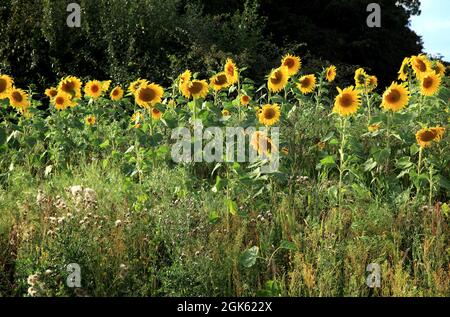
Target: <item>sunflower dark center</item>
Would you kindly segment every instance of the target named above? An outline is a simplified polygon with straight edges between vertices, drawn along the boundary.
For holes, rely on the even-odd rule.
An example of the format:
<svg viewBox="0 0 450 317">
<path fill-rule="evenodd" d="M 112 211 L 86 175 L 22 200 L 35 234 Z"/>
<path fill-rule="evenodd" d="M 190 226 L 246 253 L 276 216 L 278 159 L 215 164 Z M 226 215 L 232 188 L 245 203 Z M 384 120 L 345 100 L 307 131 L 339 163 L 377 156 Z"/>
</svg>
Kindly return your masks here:
<svg viewBox="0 0 450 317">
<path fill-rule="evenodd" d="M 420 136 L 420 140 L 424 142 L 429 142 L 434 140 L 436 136 L 436 134 L 434 132 L 430 131 L 424 131 Z"/>
<path fill-rule="evenodd" d="M 12 98 L 17 102 L 22 102 L 23 100 L 23 99 L 22 95 L 18 92 L 17 93 L 16 91 L 12 93 Z"/>
<path fill-rule="evenodd" d="M 390 91 L 387 96 L 387 99 L 389 103 L 396 103 L 400 101 L 401 97 L 401 95 L 399 91 L 395 89 L 394 89 Z"/>
<path fill-rule="evenodd" d="M 264 111 L 264 118 L 269 120 L 273 119 L 276 115 L 276 113 L 274 109 L 270 108 L 265 110 Z"/>
<path fill-rule="evenodd" d="M 139 97 L 142 101 L 147 102 L 148 102 L 152 101 L 155 97 L 156 95 L 154 90 L 150 88 L 144 88 L 140 90 Z"/>
<path fill-rule="evenodd" d="M 418 59 L 416 59 L 416 63 L 415 63 L 417 68 L 422 72 L 425 72 L 427 69 L 426 65 L 422 60 Z"/>
<path fill-rule="evenodd" d="M 112 96 L 118 96 L 119 94 L 119 90 L 117 89 L 115 89 L 112 94 L 114 95 Z"/>
<path fill-rule="evenodd" d="M 280 84 L 283 78 L 283 75 L 281 71 L 276 71 L 273 75 L 270 80 L 271 80 L 271 83 L 275 85 Z"/>
<path fill-rule="evenodd" d="M 202 91 L 203 87 L 203 85 L 199 82 L 193 82 L 189 89 L 189 90 L 191 93 L 192 94 L 198 94 Z"/>
<path fill-rule="evenodd" d="M 227 71 L 227 72 L 230 76 L 234 76 L 234 68 L 232 65 L 228 66 Z"/>
<path fill-rule="evenodd" d="M 7 83 L 5 79 L 1 79 L 0 77 L 0 93 L 5 91 L 7 86 Z"/>
<path fill-rule="evenodd" d="M 56 104 L 60 105 L 64 104 L 65 99 L 62 97 L 57 97 L 55 101 L 56 103 Z"/>
<path fill-rule="evenodd" d="M 350 107 L 353 103 L 353 99 L 351 95 L 349 94 L 343 94 L 340 101 L 340 105 L 345 108 Z"/>
<path fill-rule="evenodd" d="M 72 82 L 65 82 L 67 83 L 63 83 L 62 87 L 61 87 L 63 91 L 70 93 L 72 93 L 74 90 L 74 83 Z"/>
<path fill-rule="evenodd" d="M 430 77 L 426 77 L 423 82 L 423 87 L 427 89 L 431 87 L 432 87 L 433 83 L 433 79 Z"/>
<path fill-rule="evenodd" d="M 215 79 L 214 83 L 219 86 L 225 85 L 227 83 L 227 79 L 226 75 L 222 74 L 218 76 Z"/>
<path fill-rule="evenodd" d="M 286 66 L 290 69 L 294 67 L 295 66 L 295 62 L 292 58 L 289 58 L 284 62 L 284 66 Z"/>
<path fill-rule="evenodd" d="M 307 77 L 308 78 L 304 78 L 301 82 L 301 86 L 304 88 L 306 88 L 310 87 L 311 83 L 311 79 Z"/>
<path fill-rule="evenodd" d="M 93 85 L 91 86 L 91 90 L 93 93 L 97 93 L 100 89 L 98 85 Z"/>
</svg>

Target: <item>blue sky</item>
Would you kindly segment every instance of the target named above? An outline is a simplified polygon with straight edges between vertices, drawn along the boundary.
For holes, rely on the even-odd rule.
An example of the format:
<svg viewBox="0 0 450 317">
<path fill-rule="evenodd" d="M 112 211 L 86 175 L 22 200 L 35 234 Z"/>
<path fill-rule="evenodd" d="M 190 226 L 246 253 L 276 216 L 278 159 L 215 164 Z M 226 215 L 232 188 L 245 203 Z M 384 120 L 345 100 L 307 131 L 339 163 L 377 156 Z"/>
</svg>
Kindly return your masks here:
<svg viewBox="0 0 450 317">
<path fill-rule="evenodd" d="M 418 35 L 422 36 L 424 43 L 424 49 L 426 53 L 436 54 L 438 53 L 444 56 L 445 60 L 450 62 L 450 0 L 421 0 L 421 7 L 422 15 L 412 17 L 411 22 L 411 27 Z"/>
</svg>

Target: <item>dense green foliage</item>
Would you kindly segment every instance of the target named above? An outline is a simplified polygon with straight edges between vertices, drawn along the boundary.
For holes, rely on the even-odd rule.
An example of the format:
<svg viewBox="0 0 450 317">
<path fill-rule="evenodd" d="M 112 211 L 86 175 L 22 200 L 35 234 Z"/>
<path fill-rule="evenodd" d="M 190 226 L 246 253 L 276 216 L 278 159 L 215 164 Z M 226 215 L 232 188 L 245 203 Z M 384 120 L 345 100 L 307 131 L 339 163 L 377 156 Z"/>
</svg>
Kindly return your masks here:
<svg viewBox="0 0 450 317">
<path fill-rule="evenodd" d="M 279 63 L 279 56 L 288 51 L 303 56 L 307 69 L 317 71 L 321 58 L 341 66 L 341 75 L 351 77 L 353 69 L 343 73 L 344 65 L 355 64 L 365 67 L 378 76 L 382 85 L 393 80 L 403 57 L 418 53 L 422 49 L 418 36 L 407 27 L 409 15 L 417 13 L 418 1 L 402 1 L 408 6 L 396 6 L 392 0 L 381 1 L 382 9 L 382 29 L 367 28 L 367 0 L 337 1 L 281 1 L 261 0 L 233 1 L 199 0 L 195 1 L 177 0 L 78 0 L 82 8 L 82 27 L 70 29 L 66 24 L 66 7 L 70 0 L 3 0 L 0 6 L 0 71 L 14 75 L 19 85 L 33 83 L 44 89 L 63 75 L 76 74 L 82 77 L 107 78 L 118 80 L 129 80 L 142 76 L 164 84 L 168 77 L 174 77 L 188 66 L 197 71 L 206 72 L 216 68 L 226 56 L 232 56 L 242 65 L 247 65 L 256 78 L 261 78 Z"/>
</svg>

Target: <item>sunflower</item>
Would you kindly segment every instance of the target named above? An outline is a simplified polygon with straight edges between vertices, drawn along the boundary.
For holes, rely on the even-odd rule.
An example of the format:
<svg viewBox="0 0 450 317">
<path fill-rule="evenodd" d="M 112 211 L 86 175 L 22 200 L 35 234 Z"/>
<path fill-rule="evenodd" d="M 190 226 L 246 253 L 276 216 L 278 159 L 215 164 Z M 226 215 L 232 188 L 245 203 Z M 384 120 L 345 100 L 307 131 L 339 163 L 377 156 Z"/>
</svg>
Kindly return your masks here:
<svg viewBox="0 0 450 317">
<path fill-rule="evenodd" d="M 133 114 L 130 120 L 130 121 L 134 123 L 134 128 L 138 129 L 139 128 L 141 127 L 141 122 L 143 121 L 144 117 L 142 113 L 138 111 Z"/>
<path fill-rule="evenodd" d="M 192 97 L 195 99 L 201 98 L 205 98 L 207 96 L 208 92 L 208 85 L 206 81 L 204 80 L 195 80 L 187 82 L 186 82 L 182 85 L 181 89 L 183 94 L 186 98 L 190 98 Z"/>
<path fill-rule="evenodd" d="M 378 78 L 376 76 L 372 75 L 373 76 L 369 76 L 368 80 L 367 87 L 368 92 L 370 92 L 377 88 L 378 84 Z"/>
<path fill-rule="evenodd" d="M 264 132 L 260 131 L 255 131 L 252 135 L 250 143 L 254 150 L 258 152 L 259 155 L 264 155 L 268 156 L 278 150 L 276 147 L 273 143 L 270 137 L 267 136 Z"/>
<path fill-rule="evenodd" d="M 431 64 L 427 57 L 425 55 L 421 54 L 420 55 L 411 57 L 411 66 L 415 73 L 417 78 L 420 79 L 422 78 L 424 74 L 428 73 L 431 69 Z"/>
<path fill-rule="evenodd" d="M 116 86 L 111 92 L 110 94 L 111 100 L 116 101 L 120 100 L 122 99 L 124 95 L 124 91 L 123 90 L 120 86 Z"/>
<path fill-rule="evenodd" d="M 410 66 L 411 60 L 410 58 L 406 57 L 403 61 L 401 65 L 400 69 L 398 73 L 399 74 L 398 79 L 404 81 L 406 81 L 408 76 L 408 67 Z"/>
<path fill-rule="evenodd" d="M 29 97 L 27 93 L 21 89 L 20 89 L 13 87 L 9 90 L 9 99 L 11 106 L 19 110 L 23 110 L 27 109 L 30 105 Z"/>
<path fill-rule="evenodd" d="M 251 100 L 249 96 L 245 95 L 242 95 L 240 99 L 240 101 L 241 105 L 246 106 L 250 103 L 250 99 Z"/>
<path fill-rule="evenodd" d="M 289 149 L 287 147 L 283 147 L 281 150 L 281 151 L 285 156 L 289 155 Z"/>
<path fill-rule="evenodd" d="M 288 75 L 291 76 L 296 75 L 299 71 L 302 65 L 302 63 L 300 57 L 287 54 L 282 60 L 281 64 L 289 69 L 288 70 Z"/>
<path fill-rule="evenodd" d="M 128 91 L 135 95 L 137 90 L 139 89 L 141 85 L 145 84 L 149 84 L 149 82 L 147 80 L 138 78 L 140 79 L 133 82 L 129 85 Z"/>
<path fill-rule="evenodd" d="M 229 117 L 230 115 L 230 114 L 229 110 L 224 109 L 222 112 L 222 116 L 225 117 Z"/>
<path fill-rule="evenodd" d="M 56 96 L 52 99 L 52 103 L 58 111 L 59 110 L 64 110 L 68 108 L 73 106 L 72 100 L 72 96 L 69 94 L 62 91 L 59 91 Z"/>
<path fill-rule="evenodd" d="M 439 61 L 436 61 L 433 66 L 432 68 L 436 74 L 442 77 L 446 76 L 445 75 L 446 70 L 444 65 Z"/>
<path fill-rule="evenodd" d="M 100 97 L 102 95 L 103 91 L 103 87 L 101 82 L 97 80 L 94 80 L 87 82 L 84 89 L 85 95 L 94 99 L 96 99 Z"/>
<path fill-rule="evenodd" d="M 192 74 L 190 70 L 185 70 L 179 77 L 179 85 L 180 91 L 183 84 L 190 81 L 192 76 Z"/>
<path fill-rule="evenodd" d="M 279 92 L 283 89 L 284 89 L 287 83 L 289 78 L 289 74 L 288 69 L 286 66 L 282 66 L 272 71 L 268 79 L 268 87 L 271 92 L 275 92 L 275 93 Z"/>
<path fill-rule="evenodd" d="M 308 94 L 313 92 L 316 86 L 316 79 L 315 75 L 311 74 L 312 75 L 307 75 L 300 78 L 299 82 L 297 85 L 298 89 L 304 94 Z"/>
<path fill-rule="evenodd" d="M 432 96 L 437 93 L 440 87 L 441 81 L 441 77 L 434 72 L 430 72 L 426 74 L 425 74 L 421 80 L 420 82 L 420 86 L 421 94 L 427 96 Z"/>
<path fill-rule="evenodd" d="M 381 123 L 374 123 L 376 124 L 372 124 L 368 126 L 368 131 L 371 132 L 375 132 L 379 130 L 381 126 Z"/>
<path fill-rule="evenodd" d="M 229 87 L 228 79 L 225 73 L 226 72 L 222 72 L 218 74 L 217 74 L 210 79 L 210 84 L 212 88 L 216 91 L 220 91 L 222 89 Z"/>
<path fill-rule="evenodd" d="M 151 109 L 151 113 L 152 119 L 156 120 L 160 120 L 163 114 L 160 110 L 155 107 Z"/>
<path fill-rule="evenodd" d="M 445 128 L 439 127 L 435 127 L 433 128 L 424 128 L 420 130 L 416 133 L 416 138 L 417 142 L 421 148 L 425 148 L 431 146 L 432 142 L 439 142 L 442 138 L 445 131 Z"/>
<path fill-rule="evenodd" d="M 363 68 L 360 68 L 356 70 L 354 78 L 355 79 L 355 83 L 357 88 L 362 87 L 366 87 L 368 84 L 369 77 L 368 75 Z"/>
<path fill-rule="evenodd" d="M 326 71 L 326 80 L 329 82 L 333 82 L 335 80 L 337 73 L 337 71 L 336 66 L 332 65 L 328 67 Z"/>
<path fill-rule="evenodd" d="M 227 59 L 224 69 L 225 74 L 228 79 L 228 83 L 231 85 L 232 85 L 238 82 L 239 78 L 238 70 L 235 64 L 232 59 Z"/>
<path fill-rule="evenodd" d="M 326 146 L 326 142 L 320 141 L 316 144 L 316 145 L 318 149 L 322 151 L 324 150 Z"/>
<path fill-rule="evenodd" d="M 85 124 L 89 126 L 92 126 L 96 124 L 96 117 L 92 115 L 90 115 L 85 118 Z"/>
<path fill-rule="evenodd" d="M 333 111 L 335 113 L 337 113 L 342 116 L 347 116 L 356 113 L 361 103 L 360 97 L 358 91 L 355 90 L 353 86 L 348 87 L 342 90 L 338 88 L 339 95 L 335 99 Z"/>
<path fill-rule="evenodd" d="M 9 90 L 12 89 L 14 82 L 12 78 L 10 76 L 6 75 L 0 75 L 0 99 L 4 99 L 8 98 L 9 94 Z"/>
<path fill-rule="evenodd" d="M 58 93 L 58 90 L 54 87 L 52 87 L 45 90 L 45 95 L 51 99 L 55 97 Z"/>
<path fill-rule="evenodd" d="M 276 104 L 273 105 L 267 104 L 262 107 L 262 108 L 257 115 L 260 123 L 265 125 L 267 126 L 271 126 L 275 124 L 279 121 L 281 115 L 281 111 L 280 107 Z"/>
<path fill-rule="evenodd" d="M 162 96 L 163 98 L 164 91 L 162 87 L 156 84 L 152 83 L 151 84 L 143 83 L 136 92 L 135 95 L 135 100 L 138 105 L 145 108 L 154 106 L 156 103 L 160 103 L 162 100 Z"/>
<path fill-rule="evenodd" d="M 382 107 L 387 110 L 391 110 L 395 112 L 399 111 L 405 108 L 409 101 L 410 93 L 405 83 L 399 84 L 393 82 L 389 88 L 384 92 L 382 100 Z"/>
<path fill-rule="evenodd" d="M 63 78 L 60 82 L 58 86 L 58 90 L 60 90 L 71 95 L 74 98 L 81 98 L 81 90 L 82 84 L 81 80 L 76 77 L 72 76 L 68 76 L 68 77 Z"/>
<path fill-rule="evenodd" d="M 110 80 L 106 80 L 108 81 L 104 81 L 100 82 L 102 83 L 102 90 L 106 92 L 107 91 L 108 91 L 112 81 Z"/>
</svg>

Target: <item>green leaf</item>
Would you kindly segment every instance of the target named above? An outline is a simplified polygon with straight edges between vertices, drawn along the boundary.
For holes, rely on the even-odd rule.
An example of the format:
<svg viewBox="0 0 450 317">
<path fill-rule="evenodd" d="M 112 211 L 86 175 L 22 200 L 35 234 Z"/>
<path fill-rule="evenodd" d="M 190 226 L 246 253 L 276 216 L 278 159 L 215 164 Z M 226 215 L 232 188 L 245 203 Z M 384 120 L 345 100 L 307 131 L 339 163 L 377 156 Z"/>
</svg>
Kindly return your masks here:
<svg viewBox="0 0 450 317">
<path fill-rule="evenodd" d="M 293 251 L 297 250 L 297 248 L 295 244 L 295 243 L 289 241 L 283 240 L 280 245 L 280 246 L 281 249 L 285 249 Z"/>
<path fill-rule="evenodd" d="M 237 211 L 237 205 L 235 201 L 234 203 L 234 201 L 230 199 L 226 199 L 226 205 L 229 213 L 233 215 L 236 215 Z"/>
<path fill-rule="evenodd" d="M 101 144 L 98 146 L 102 149 L 105 149 L 109 147 L 110 143 L 108 139 Z"/>
<path fill-rule="evenodd" d="M 0 126 L 0 146 L 4 144 L 5 143 L 7 138 L 6 131 L 2 128 Z"/>
<path fill-rule="evenodd" d="M 249 268 L 255 265 L 259 252 L 259 248 L 256 246 L 251 247 L 253 248 L 248 249 L 241 254 L 239 261 L 239 263 L 243 266 L 247 268 Z"/>
<path fill-rule="evenodd" d="M 335 164 L 335 160 L 334 160 L 333 156 L 327 156 L 321 160 L 320 163 L 320 164 L 325 166 L 328 165 L 333 165 Z"/>
</svg>

